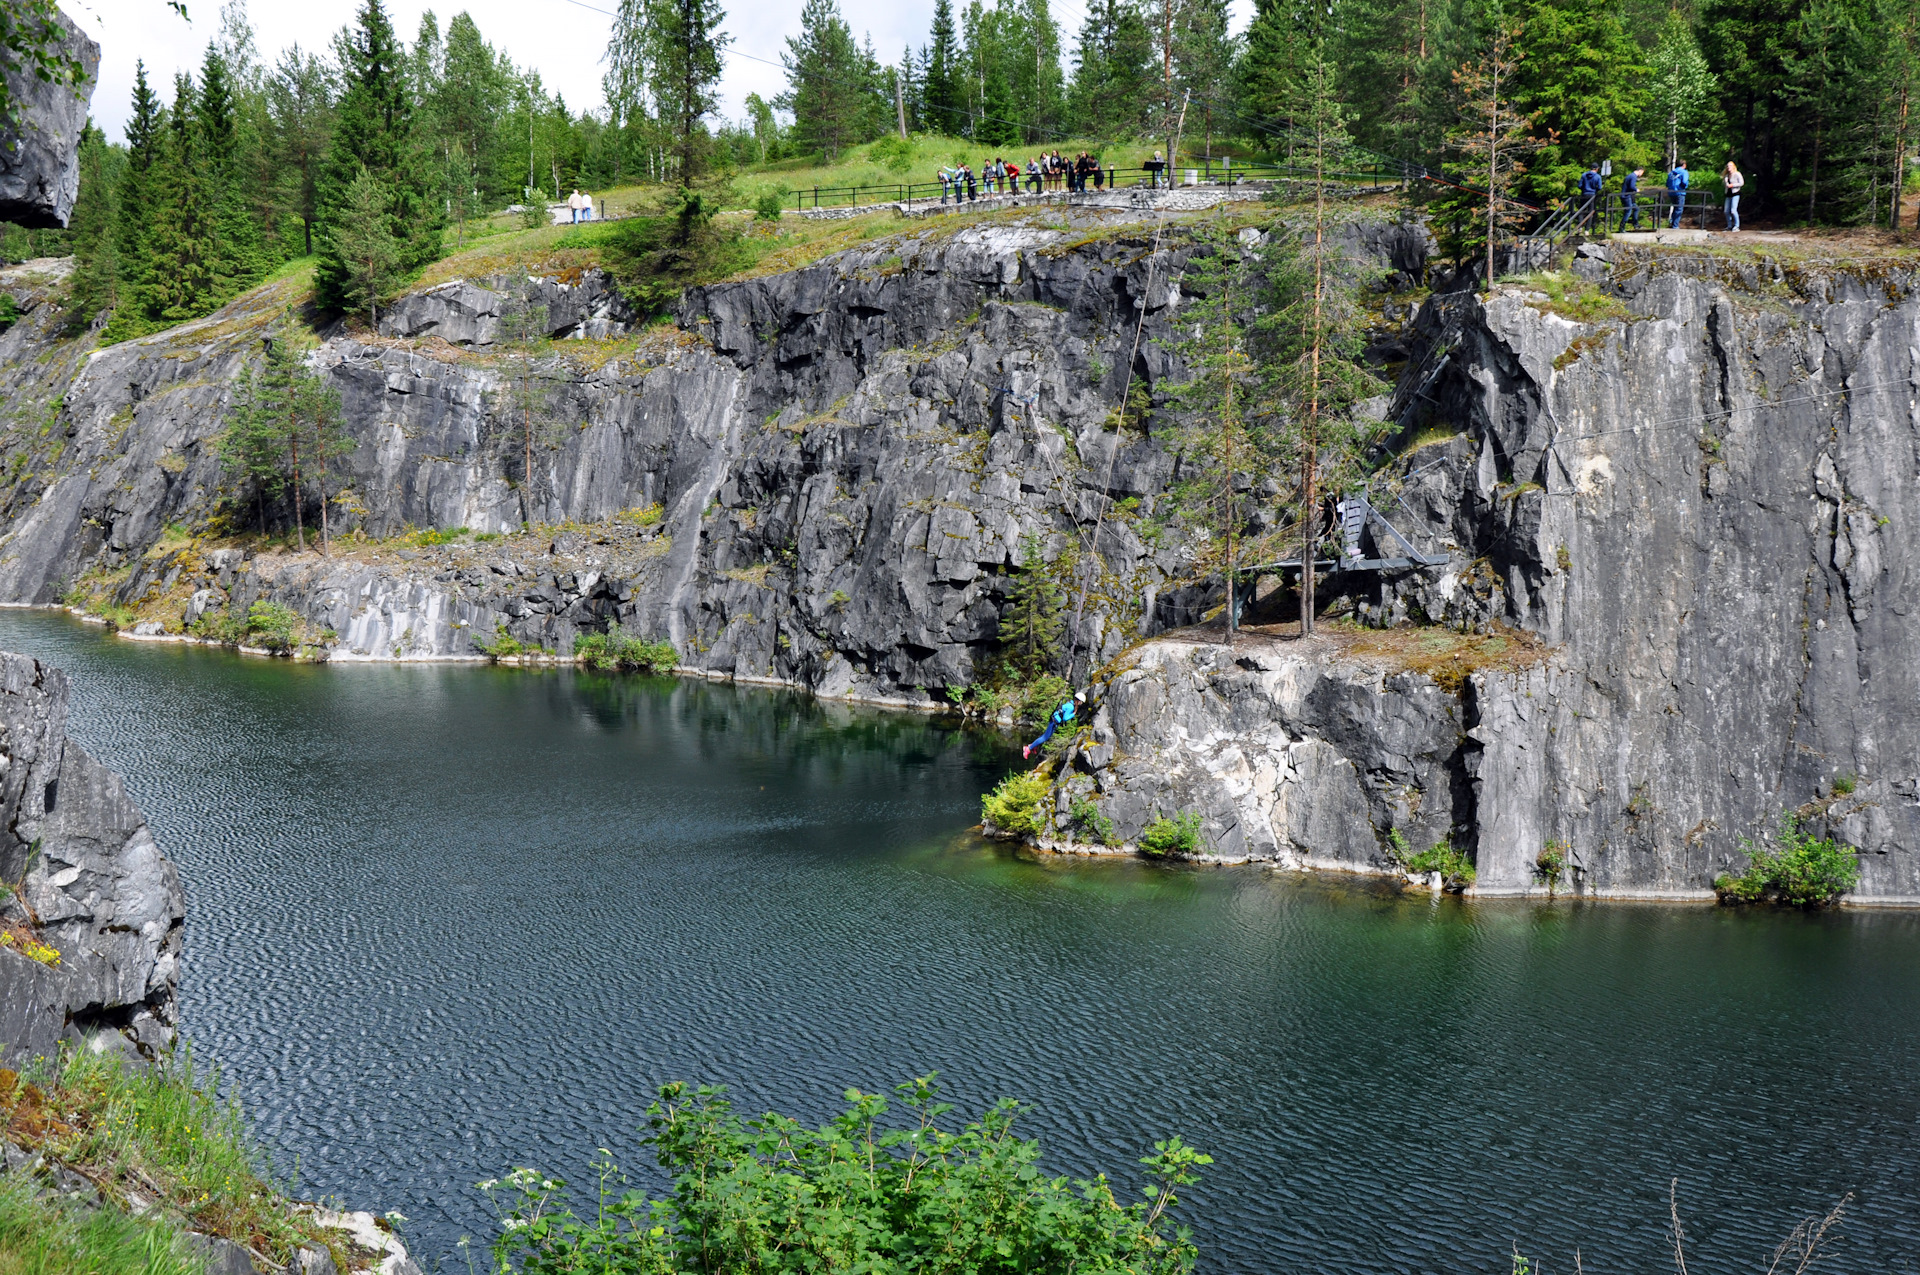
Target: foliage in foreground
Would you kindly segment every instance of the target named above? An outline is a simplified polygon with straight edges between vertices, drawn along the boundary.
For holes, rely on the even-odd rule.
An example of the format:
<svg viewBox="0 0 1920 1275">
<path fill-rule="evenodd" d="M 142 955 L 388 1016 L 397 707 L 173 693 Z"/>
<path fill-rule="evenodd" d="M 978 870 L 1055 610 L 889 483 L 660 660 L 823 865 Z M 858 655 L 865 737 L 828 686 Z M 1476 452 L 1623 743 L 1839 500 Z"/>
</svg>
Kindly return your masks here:
<svg viewBox="0 0 1920 1275">
<path fill-rule="evenodd" d="M 1020 771 L 1009 775 L 982 798 L 982 820 L 1003 831 L 1019 835 L 1036 834 L 1042 830 L 1040 808 L 1049 791 L 1049 782 L 1039 771 Z"/>
<path fill-rule="evenodd" d="M 1186 1275 L 1197 1251 L 1186 1228 L 1172 1225 L 1179 1191 L 1197 1180 L 1197 1168 L 1212 1161 L 1173 1137 L 1142 1160 L 1150 1179 L 1142 1200 L 1122 1206 L 1105 1176 L 1071 1182 L 1041 1173 L 1039 1143 L 1014 1134 L 1022 1105 L 1004 1099 L 955 1132 L 938 1126 L 952 1106 L 936 1101 L 935 1075 L 927 1075 L 895 1089 L 911 1118 L 903 1127 L 885 1127 L 886 1098 L 849 1089 L 844 1113 L 816 1130 L 776 1113 L 743 1121 L 718 1087 L 666 1085 L 648 1111 L 647 1142 L 674 1184 L 666 1199 L 650 1199 L 637 1189 L 614 1194 L 620 1171 L 602 1153 L 597 1206 L 578 1217 L 564 1202 L 564 1183 L 527 1168 L 481 1185 L 495 1199 L 502 1225 L 493 1249 L 496 1275 L 605 1271 L 634 1273 L 838 1271 L 1013 1272 L 1125 1271 L 1149 1275 Z"/>
<path fill-rule="evenodd" d="M 56 1063 L 37 1063 L 25 1076 L 0 1069 L 0 1137 L 74 1166 L 98 1186 L 110 1204 L 124 1206 L 131 1191 L 153 1202 L 152 1221 L 132 1222 L 109 1208 L 92 1217 L 53 1217 L 31 1194 L 31 1178 L 0 1179 L 0 1271 L 111 1274 L 124 1270 L 169 1275 L 195 1270 L 169 1243 L 172 1225 L 234 1240 L 283 1262 L 302 1246 L 326 1243 L 311 1221 L 291 1211 L 270 1178 L 237 1106 L 216 1096 L 217 1079 L 197 1074 L 190 1053 L 183 1049 L 150 1068 L 127 1065 L 115 1058 L 83 1052 L 65 1055 Z"/>
<path fill-rule="evenodd" d="M 633 216 L 611 224 L 604 239 L 606 260 L 628 299 L 636 308 L 648 313 L 661 313 L 685 288 L 722 278 L 751 264 L 754 254 L 735 228 L 714 225 L 716 206 L 707 195 L 682 190 L 678 206 L 670 216 Z"/>
<path fill-rule="evenodd" d="M 1717 877 L 1713 886 L 1723 903 L 1774 902 L 1790 906 L 1817 907 L 1832 904 L 1858 883 L 1859 869 L 1855 849 L 1831 840 L 1818 838 L 1804 829 L 1798 816 L 1789 814 L 1783 819 L 1780 832 L 1773 838 L 1775 849 L 1746 842 L 1750 862 L 1742 873 Z"/>
<path fill-rule="evenodd" d="M 624 633 L 616 621 L 605 633 L 580 634 L 575 640 L 574 653 L 587 667 L 596 671 L 620 671 L 652 673 L 668 673 L 677 665 L 677 653 L 669 640 L 654 642 Z"/>
<path fill-rule="evenodd" d="M 110 1208 L 84 1212 L 67 1209 L 37 1189 L 32 1176 L 12 1174 L 0 1179 L 0 1269 L 11 1275 L 60 1275 L 83 1272 L 87 1275 L 201 1275 L 203 1262 L 185 1249 L 176 1230 L 158 1221 L 138 1219 Z"/>
</svg>

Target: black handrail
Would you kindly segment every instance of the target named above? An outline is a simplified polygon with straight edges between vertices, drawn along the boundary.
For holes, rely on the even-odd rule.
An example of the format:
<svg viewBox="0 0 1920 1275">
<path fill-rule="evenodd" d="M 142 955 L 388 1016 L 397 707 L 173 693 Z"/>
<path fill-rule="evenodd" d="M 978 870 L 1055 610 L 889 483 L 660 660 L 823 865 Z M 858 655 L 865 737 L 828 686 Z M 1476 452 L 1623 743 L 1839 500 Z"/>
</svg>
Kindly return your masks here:
<svg viewBox="0 0 1920 1275">
<path fill-rule="evenodd" d="M 976 174 L 973 199 L 954 183 L 915 182 L 836 187 L 812 187 L 791 191 L 795 210 L 832 207 L 857 207 L 863 204 L 946 204 L 975 203 L 1013 196 L 1072 194 L 1065 173 L 1046 178 L 1038 191 L 1033 188 L 1034 177 L 1023 170 L 1017 181 L 1017 190 L 987 192 L 983 178 Z M 1194 172 L 1200 183 L 1208 185 L 1280 178 L 1312 178 L 1313 170 L 1295 165 L 1218 163 L 1209 159 L 1160 168 L 1101 166 L 1097 187 L 1091 177 L 1081 193 L 1096 193 L 1125 189 L 1178 188 L 1183 182 L 1182 169 Z M 1326 180 L 1347 185 L 1367 184 L 1374 192 L 1399 186 L 1405 178 L 1378 163 L 1361 166 L 1348 165 L 1324 173 Z"/>
</svg>

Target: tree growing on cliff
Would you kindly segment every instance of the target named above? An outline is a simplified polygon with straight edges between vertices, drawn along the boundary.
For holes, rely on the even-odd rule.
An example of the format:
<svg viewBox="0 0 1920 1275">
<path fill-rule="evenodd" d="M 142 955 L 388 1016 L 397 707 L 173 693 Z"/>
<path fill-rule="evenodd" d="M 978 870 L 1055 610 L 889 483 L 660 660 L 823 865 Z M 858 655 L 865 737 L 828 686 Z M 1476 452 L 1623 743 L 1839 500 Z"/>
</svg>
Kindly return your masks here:
<svg viewBox="0 0 1920 1275">
<path fill-rule="evenodd" d="M 1050 671 L 1059 658 L 1064 596 L 1042 553 L 1037 536 L 1027 535 L 1021 539 L 1019 565 L 1008 593 L 1008 607 L 1001 620 L 999 636 L 1009 664 L 1028 682 Z"/>
<path fill-rule="evenodd" d="M 336 268 L 336 302 L 346 313 L 367 313 L 372 330 L 378 332 L 378 306 L 382 297 L 394 291 L 404 275 L 404 247 L 391 230 L 389 191 L 363 166 L 341 201 L 336 204 L 322 239 Z"/>
<path fill-rule="evenodd" d="M 499 325 L 501 338 L 511 352 L 512 364 L 507 378 L 495 397 L 495 410 L 500 416 L 517 423 L 524 457 L 520 487 L 525 521 L 534 521 L 534 452 L 559 445 L 565 434 L 553 416 L 554 384 L 540 374 L 535 362 L 539 347 L 547 333 L 547 307 L 530 302 L 509 310 Z"/>
<path fill-rule="evenodd" d="M 1496 16 L 1479 55 L 1454 71 L 1453 79 L 1459 103 L 1459 123 L 1448 133 L 1447 175 L 1461 184 L 1446 188 L 1431 204 L 1442 247 L 1461 263 L 1484 252 L 1487 290 L 1493 288 L 1497 242 L 1502 232 L 1524 223 L 1535 212 L 1514 194 L 1526 171 L 1525 158 L 1544 143 L 1533 134 L 1534 120 L 1511 99 L 1519 63 L 1518 42 L 1525 29 L 1519 21 Z"/>
<path fill-rule="evenodd" d="M 330 552 L 330 521 L 328 506 L 334 494 L 335 461 L 356 448 L 344 429 L 338 391 L 307 366 L 308 345 L 285 333 L 272 338 L 264 368 L 245 373 L 217 445 L 226 471 L 254 489 L 263 534 L 266 528 L 266 502 L 290 495 L 298 545 L 304 551 L 304 512 L 310 484 L 316 486 L 320 501 L 322 553 Z"/>
</svg>

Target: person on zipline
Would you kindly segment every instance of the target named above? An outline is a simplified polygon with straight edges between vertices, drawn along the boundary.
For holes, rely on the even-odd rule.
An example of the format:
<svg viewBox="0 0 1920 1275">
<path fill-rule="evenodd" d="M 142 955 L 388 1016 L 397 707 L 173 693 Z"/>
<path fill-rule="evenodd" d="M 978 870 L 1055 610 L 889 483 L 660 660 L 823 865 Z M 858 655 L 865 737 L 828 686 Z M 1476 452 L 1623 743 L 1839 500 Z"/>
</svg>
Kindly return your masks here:
<svg viewBox="0 0 1920 1275">
<path fill-rule="evenodd" d="M 1084 704 L 1086 699 L 1086 691 L 1080 691 L 1053 711 L 1048 720 L 1045 731 L 1034 741 L 1023 748 L 1023 759 L 1030 758 L 1032 752 L 1046 744 L 1054 735 L 1058 728 L 1071 722 L 1075 719 L 1076 706 Z"/>
</svg>

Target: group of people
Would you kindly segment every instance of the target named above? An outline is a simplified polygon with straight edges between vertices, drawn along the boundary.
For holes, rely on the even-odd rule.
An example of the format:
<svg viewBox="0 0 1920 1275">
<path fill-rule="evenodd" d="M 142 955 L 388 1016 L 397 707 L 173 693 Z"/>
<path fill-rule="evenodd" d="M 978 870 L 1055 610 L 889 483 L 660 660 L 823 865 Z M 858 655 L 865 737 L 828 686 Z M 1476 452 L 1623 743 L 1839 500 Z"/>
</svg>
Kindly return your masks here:
<svg viewBox="0 0 1920 1275">
<path fill-rule="evenodd" d="M 1670 204 L 1669 228 L 1679 227 L 1693 178 L 1683 159 L 1677 159 L 1666 175 L 1665 187 Z M 1730 158 L 1721 173 L 1724 195 L 1724 227 L 1730 233 L 1741 229 L 1739 203 L 1746 179 L 1735 162 Z M 1645 175 L 1645 168 L 1635 167 L 1626 174 L 1621 185 L 1621 216 L 1617 230 L 1624 230 L 1630 222 L 1637 230 L 1640 226 L 1641 183 Z M 1601 199 L 1605 191 L 1605 179 L 1597 164 L 1590 164 L 1580 179 L 1579 190 L 1582 203 L 1582 218 L 1590 227 L 1597 223 Z M 1654 211 L 1649 218 L 1657 224 L 1660 214 Z"/>
<path fill-rule="evenodd" d="M 571 193 L 567 201 L 572 223 L 590 222 L 594 220 L 594 200 L 590 194 L 584 194 L 575 188 Z"/>
<path fill-rule="evenodd" d="M 1019 194 L 1024 178 L 1027 193 L 1036 194 L 1063 189 L 1077 193 L 1087 191 L 1089 181 L 1096 190 L 1112 177 L 1112 169 L 1103 171 L 1099 159 L 1085 151 L 1070 159 L 1053 150 L 1031 158 L 1024 167 L 1016 160 L 995 159 L 983 165 L 978 173 L 967 163 L 942 167 L 938 174 L 942 190 L 941 203 L 974 201 L 983 196 L 990 198 Z"/>
</svg>

